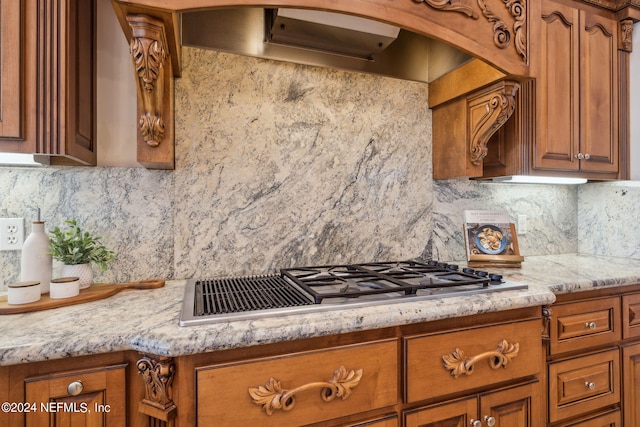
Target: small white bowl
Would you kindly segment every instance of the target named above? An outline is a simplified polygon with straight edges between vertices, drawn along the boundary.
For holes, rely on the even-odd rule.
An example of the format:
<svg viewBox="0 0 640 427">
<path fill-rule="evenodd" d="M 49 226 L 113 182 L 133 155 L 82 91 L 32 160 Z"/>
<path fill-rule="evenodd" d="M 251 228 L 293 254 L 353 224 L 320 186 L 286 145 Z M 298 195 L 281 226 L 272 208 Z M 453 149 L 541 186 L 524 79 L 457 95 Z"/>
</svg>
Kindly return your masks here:
<svg viewBox="0 0 640 427">
<path fill-rule="evenodd" d="M 52 279 L 50 283 L 50 292 L 49 296 L 53 299 L 59 299 L 73 297 L 79 295 L 79 286 L 80 282 L 78 277 L 65 277 L 61 278 Z"/>
<path fill-rule="evenodd" d="M 40 300 L 40 282 L 36 281 L 25 281 L 23 282 L 17 282 L 8 285 L 8 298 L 7 302 L 12 305 L 23 304 L 34 302 Z"/>
</svg>

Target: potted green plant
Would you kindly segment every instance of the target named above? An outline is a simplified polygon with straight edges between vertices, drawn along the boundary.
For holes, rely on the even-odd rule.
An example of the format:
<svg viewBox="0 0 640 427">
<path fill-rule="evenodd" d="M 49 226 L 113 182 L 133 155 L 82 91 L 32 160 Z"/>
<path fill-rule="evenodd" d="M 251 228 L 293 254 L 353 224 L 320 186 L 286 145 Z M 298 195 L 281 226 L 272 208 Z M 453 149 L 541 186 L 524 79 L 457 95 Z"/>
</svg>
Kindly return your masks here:
<svg viewBox="0 0 640 427">
<path fill-rule="evenodd" d="M 97 264 L 102 270 L 106 270 L 115 257 L 115 252 L 109 250 L 101 243 L 101 237 L 94 235 L 87 231 L 82 231 L 78 225 L 76 219 L 64 221 L 68 227 L 64 230 L 56 227 L 48 233 L 50 242 L 49 247 L 52 258 L 63 263 L 62 275 L 66 277 L 80 277 L 80 289 L 88 288 L 93 282 L 93 272 L 90 264 Z"/>
</svg>

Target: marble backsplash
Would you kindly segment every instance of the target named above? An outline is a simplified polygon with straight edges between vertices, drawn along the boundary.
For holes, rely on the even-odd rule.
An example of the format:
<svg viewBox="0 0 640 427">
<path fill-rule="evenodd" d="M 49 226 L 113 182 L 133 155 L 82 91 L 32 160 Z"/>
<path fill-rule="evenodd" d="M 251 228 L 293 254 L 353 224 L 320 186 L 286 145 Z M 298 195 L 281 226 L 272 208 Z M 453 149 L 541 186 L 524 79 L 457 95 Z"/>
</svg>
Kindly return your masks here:
<svg viewBox="0 0 640 427">
<path fill-rule="evenodd" d="M 578 201 L 578 231 L 579 235 L 578 244 L 578 249 L 581 253 L 622 257 L 629 257 L 640 259 L 640 181 L 626 181 L 628 182 L 594 183 L 581 186 Z"/>
<path fill-rule="evenodd" d="M 593 234 L 583 233 L 577 223 L 586 221 L 593 230 L 601 224 L 615 228 L 640 191 L 629 188 L 624 199 L 605 185 L 567 186 L 498 184 L 469 181 L 432 181 L 431 114 L 427 104 L 428 88 L 425 84 L 244 57 L 185 47 L 183 76 L 176 81 L 176 169 L 172 171 L 151 171 L 140 168 L 0 168 L 0 217 L 24 216 L 28 232 L 38 206 L 49 229 L 70 217 L 102 236 L 105 243 L 117 252 L 116 261 L 107 272 L 96 271 L 96 281 L 121 282 L 160 277 L 165 279 L 267 273 L 286 266 L 424 257 L 452 260 L 463 260 L 462 210 L 467 209 L 507 209 L 511 215 L 528 214 L 528 233 L 519 237 L 520 249 L 525 256 L 585 251 L 598 254 L 608 250 L 604 240 L 595 245 L 586 242 Z M 0 251 L 0 289 L 19 278 L 20 253 Z M 584 213 L 605 211 L 612 221 Z M 624 249 L 627 256 L 638 256 L 637 247 Z"/>
</svg>

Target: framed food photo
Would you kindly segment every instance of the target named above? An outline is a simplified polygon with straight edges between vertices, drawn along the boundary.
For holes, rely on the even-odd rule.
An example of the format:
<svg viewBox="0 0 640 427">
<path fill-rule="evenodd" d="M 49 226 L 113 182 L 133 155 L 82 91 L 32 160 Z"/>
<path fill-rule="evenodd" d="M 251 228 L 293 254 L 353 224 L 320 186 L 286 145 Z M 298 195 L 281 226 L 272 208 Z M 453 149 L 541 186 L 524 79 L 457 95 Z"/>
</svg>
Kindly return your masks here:
<svg viewBox="0 0 640 427">
<path fill-rule="evenodd" d="M 515 227 L 506 211 L 474 210 L 464 210 L 464 233 L 467 258 L 469 267 L 483 267 L 487 266 L 498 267 L 520 267 L 525 258 L 520 255 Z"/>
</svg>

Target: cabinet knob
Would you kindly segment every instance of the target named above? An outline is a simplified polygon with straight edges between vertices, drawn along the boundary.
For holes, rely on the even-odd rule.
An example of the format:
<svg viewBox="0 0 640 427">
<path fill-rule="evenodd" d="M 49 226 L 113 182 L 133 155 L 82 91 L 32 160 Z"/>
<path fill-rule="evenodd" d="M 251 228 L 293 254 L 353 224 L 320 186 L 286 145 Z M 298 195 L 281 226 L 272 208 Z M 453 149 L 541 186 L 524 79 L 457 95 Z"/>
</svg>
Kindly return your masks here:
<svg viewBox="0 0 640 427">
<path fill-rule="evenodd" d="M 83 383 L 79 380 L 78 380 L 69 384 L 67 388 L 67 391 L 69 395 L 76 396 L 83 392 Z"/>
<path fill-rule="evenodd" d="M 579 160 L 581 160 L 585 159 L 585 155 L 583 153 L 579 153 L 574 156 Z"/>
<path fill-rule="evenodd" d="M 496 420 L 494 417 L 490 416 L 485 416 L 484 419 L 488 427 L 494 427 L 496 424 Z"/>
<path fill-rule="evenodd" d="M 471 419 L 470 424 L 473 427 L 482 427 L 482 422 L 479 420 L 477 420 Z"/>
<path fill-rule="evenodd" d="M 591 159 L 590 158 L 590 154 L 586 153 L 584 155 L 584 159 L 587 160 Z"/>
<path fill-rule="evenodd" d="M 593 382 L 587 382 L 589 381 L 585 382 L 585 386 L 590 390 L 595 390 L 596 386 L 597 385 Z"/>
<path fill-rule="evenodd" d="M 592 322 L 594 321 L 585 323 L 585 326 L 589 329 L 594 330 L 598 327 L 597 326 L 596 322 Z"/>
</svg>

